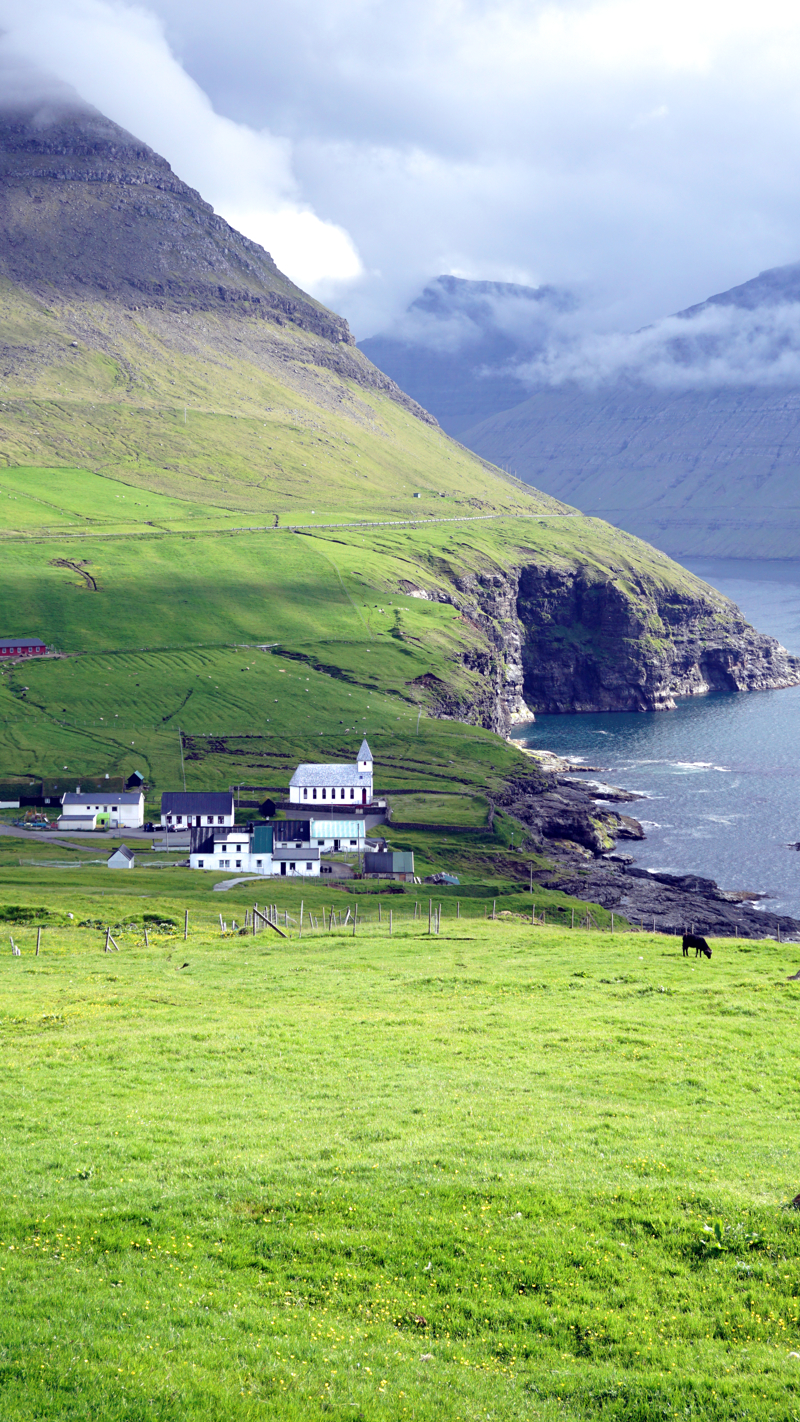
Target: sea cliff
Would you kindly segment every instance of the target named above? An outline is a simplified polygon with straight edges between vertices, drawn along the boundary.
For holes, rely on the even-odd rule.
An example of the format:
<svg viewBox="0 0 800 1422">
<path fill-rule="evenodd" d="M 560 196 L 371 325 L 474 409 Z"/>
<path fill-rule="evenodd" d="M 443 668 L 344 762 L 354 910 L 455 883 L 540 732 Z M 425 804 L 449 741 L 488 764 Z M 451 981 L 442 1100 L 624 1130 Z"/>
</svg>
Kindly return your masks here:
<svg viewBox="0 0 800 1422">
<path fill-rule="evenodd" d="M 429 687 L 434 714 L 474 721 L 501 733 L 539 713 L 673 710 L 679 698 L 715 693 L 779 689 L 800 683 L 800 659 L 748 624 L 734 603 L 684 570 L 674 579 L 649 574 L 646 567 L 578 560 L 525 561 L 518 558 L 507 565 L 465 574 L 453 569 L 449 590 L 441 588 L 423 595 L 458 606 L 464 620 L 482 633 L 481 645 L 464 651 L 463 664 L 482 678 L 482 686 L 471 700 L 447 686 Z"/>
</svg>

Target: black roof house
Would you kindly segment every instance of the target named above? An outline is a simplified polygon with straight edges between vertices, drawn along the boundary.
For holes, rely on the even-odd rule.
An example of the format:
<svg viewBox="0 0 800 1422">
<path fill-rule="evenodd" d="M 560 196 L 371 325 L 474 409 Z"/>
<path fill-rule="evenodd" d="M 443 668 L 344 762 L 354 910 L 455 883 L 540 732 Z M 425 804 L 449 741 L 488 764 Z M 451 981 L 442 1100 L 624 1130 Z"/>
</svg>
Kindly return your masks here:
<svg viewBox="0 0 800 1422">
<path fill-rule="evenodd" d="M 161 799 L 161 815 L 185 816 L 233 815 L 233 792 L 226 792 L 163 792 Z"/>
</svg>

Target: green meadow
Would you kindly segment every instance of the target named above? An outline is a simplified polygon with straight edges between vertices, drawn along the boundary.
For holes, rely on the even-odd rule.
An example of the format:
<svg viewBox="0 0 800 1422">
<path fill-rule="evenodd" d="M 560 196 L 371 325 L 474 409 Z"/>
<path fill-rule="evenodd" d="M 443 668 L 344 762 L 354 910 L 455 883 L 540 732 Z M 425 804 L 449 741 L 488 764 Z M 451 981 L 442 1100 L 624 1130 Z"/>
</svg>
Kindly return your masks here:
<svg viewBox="0 0 800 1422">
<path fill-rule="evenodd" d="M 430 789 L 431 779 L 418 775 L 417 762 L 439 767 L 442 788 L 486 792 L 481 778 L 490 744 L 497 775 L 532 767 L 516 750 L 476 727 L 442 722 L 424 715 L 441 690 L 456 698 L 467 720 L 488 691 L 482 666 L 487 634 L 448 602 L 455 578 L 491 579 L 499 568 L 521 556 L 564 565 L 580 560 L 600 577 L 613 561 L 617 576 L 645 571 L 654 578 L 673 579 L 670 561 L 594 520 L 573 517 L 509 519 L 425 526 L 228 532 L 184 529 L 196 508 L 164 497 L 163 526 L 137 524 L 66 536 L 32 523 L 27 533 L 1 533 L 0 602 L 4 609 L 4 633 L 41 634 L 61 657 L 0 667 L 0 774 L 7 776 L 115 773 L 143 770 L 155 795 L 179 784 L 186 768 L 188 789 L 233 783 L 274 784 L 263 772 L 279 757 L 283 775 L 314 740 L 313 758 L 350 758 L 354 734 L 368 732 L 384 788 Z M 16 510 L 16 493 L 30 483 L 41 505 L 117 518 L 116 509 L 140 497 L 129 485 L 83 471 L 6 469 L 0 475 L 6 505 Z M 196 739 L 182 769 L 179 731 Z M 155 516 L 155 494 L 142 511 Z M 182 529 L 173 508 L 186 508 Z"/>
<path fill-rule="evenodd" d="M 392 1419 L 795 1419 L 800 1413 L 800 1214 L 786 1207 L 800 1188 L 796 1083 L 799 1064 L 795 946 L 715 941 L 712 963 L 683 959 L 675 939 L 529 925 L 522 894 L 503 918 L 485 920 L 480 900 L 444 898 L 440 934 L 427 934 L 426 889 L 359 900 L 359 929 L 309 930 L 309 917 L 355 901 L 329 885 L 257 884 L 214 894 L 206 874 L 138 868 L 130 872 L 1 869 L 2 892 L 4 922 L 22 956 L 0 955 L 0 1033 L 2 1112 L 0 1267 L 0 1411 L 5 1419 Z M 220 933 L 218 912 L 229 925 L 265 894 L 297 920 L 304 896 L 304 935 Z M 104 953 L 104 924 L 112 925 L 120 951 Z"/>
</svg>

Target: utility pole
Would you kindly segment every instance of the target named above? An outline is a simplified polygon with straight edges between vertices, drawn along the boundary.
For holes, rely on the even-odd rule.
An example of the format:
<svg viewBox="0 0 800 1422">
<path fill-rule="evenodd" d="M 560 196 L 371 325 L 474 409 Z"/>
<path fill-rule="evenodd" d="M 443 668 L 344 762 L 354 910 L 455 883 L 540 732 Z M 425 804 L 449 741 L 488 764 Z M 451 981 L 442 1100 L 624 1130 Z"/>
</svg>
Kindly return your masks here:
<svg viewBox="0 0 800 1422">
<path fill-rule="evenodd" d="M 181 760 L 182 775 L 184 792 L 186 792 L 186 784 L 185 769 L 181 731 L 179 726 L 178 728 L 179 741 Z"/>
</svg>

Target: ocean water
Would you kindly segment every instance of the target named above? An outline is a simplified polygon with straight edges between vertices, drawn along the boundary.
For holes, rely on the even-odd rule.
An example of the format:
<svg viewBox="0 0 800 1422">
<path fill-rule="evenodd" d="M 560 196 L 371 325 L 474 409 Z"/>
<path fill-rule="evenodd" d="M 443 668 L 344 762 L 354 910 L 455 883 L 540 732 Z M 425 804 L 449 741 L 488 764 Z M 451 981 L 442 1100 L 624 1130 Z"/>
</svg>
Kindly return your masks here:
<svg viewBox="0 0 800 1422">
<path fill-rule="evenodd" d="M 543 716 L 513 733 L 525 742 L 605 768 L 588 776 L 639 791 L 646 797 L 628 808 L 642 823 L 648 838 L 642 843 L 622 841 L 619 848 L 632 853 L 640 866 L 677 872 L 694 872 L 715 879 L 722 888 L 754 891 L 768 895 L 763 907 L 800 917 L 800 853 L 786 846 L 800 839 L 800 687 L 781 691 L 688 699 L 673 712 Z M 795 563 L 708 559 L 687 561 L 685 565 L 736 601 L 752 625 L 776 637 L 790 650 L 800 655 L 800 565 Z"/>
</svg>

